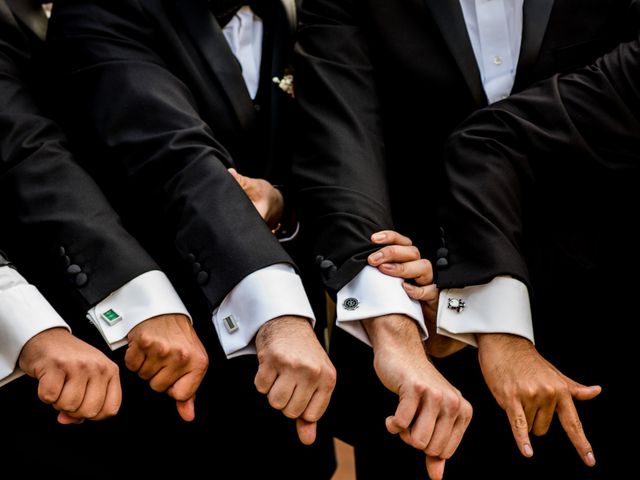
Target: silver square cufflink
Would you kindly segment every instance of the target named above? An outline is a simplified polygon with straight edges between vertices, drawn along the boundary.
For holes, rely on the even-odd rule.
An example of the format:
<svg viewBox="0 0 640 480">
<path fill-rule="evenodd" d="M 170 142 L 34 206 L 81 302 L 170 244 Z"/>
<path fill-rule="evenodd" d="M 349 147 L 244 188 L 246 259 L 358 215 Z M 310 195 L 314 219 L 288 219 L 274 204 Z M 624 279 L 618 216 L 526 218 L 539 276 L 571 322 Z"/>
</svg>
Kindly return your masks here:
<svg viewBox="0 0 640 480">
<path fill-rule="evenodd" d="M 224 318 L 223 322 L 228 332 L 228 333 L 232 333 L 238 330 L 239 329 L 239 325 L 238 323 L 232 315 L 231 315 Z"/>
</svg>

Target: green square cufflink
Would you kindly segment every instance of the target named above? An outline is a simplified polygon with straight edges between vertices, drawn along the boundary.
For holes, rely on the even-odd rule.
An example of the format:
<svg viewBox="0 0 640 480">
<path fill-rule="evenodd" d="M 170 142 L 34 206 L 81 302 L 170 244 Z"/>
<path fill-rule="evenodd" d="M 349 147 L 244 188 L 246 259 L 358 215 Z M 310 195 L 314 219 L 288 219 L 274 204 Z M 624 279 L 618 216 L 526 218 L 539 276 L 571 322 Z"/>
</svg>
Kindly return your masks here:
<svg viewBox="0 0 640 480">
<path fill-rule="evenodd" d="M 122 320 L 122 316 L 118 314 L 115 310 L 111 309 L 110 309 L 100 315 L 110 326 L 112 326 L 116 324 Z"/>
</svg>

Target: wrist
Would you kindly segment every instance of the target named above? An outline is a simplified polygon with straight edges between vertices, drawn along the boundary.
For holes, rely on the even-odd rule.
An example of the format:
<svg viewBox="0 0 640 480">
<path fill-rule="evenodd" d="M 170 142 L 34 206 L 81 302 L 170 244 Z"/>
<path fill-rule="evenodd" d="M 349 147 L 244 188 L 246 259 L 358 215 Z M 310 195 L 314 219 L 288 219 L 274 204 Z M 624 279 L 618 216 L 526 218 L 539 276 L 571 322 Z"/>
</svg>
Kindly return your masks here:
<svg viewBox="0 0 640 480">
<path fill-rule="evenodd" d="M 19 356 L 18 362 L 21 369 L 25 372 L 29 370 L 34 361 L 43 356 L 51 345 L 57 346 L 60 343 L 58 339 L 65 338 L 72 335 L 67 329 L 60 327 L 55 327 L 43 331 L 32 337 L 23 347 Z"/>
<path fill-rule="evenodd" d="M 269 320 L 260 327 L 256 335 L 255 340 L 256 349 L 259 351 L 262 347 L 267 345 L 280 332 L 287 330 L 304 328 L 313 330 L 308 319 L 304 317 L 285 315 Z"/>
<path fill-rule="evenodd" d="M 405 347 L 409 344 L 416 343 L 422 345 L 421 333 L 415 321 L 406 315 L 396 314 L 390 314 L 363 320 L 362 323 L 370 339 L 374 350 L 378 350 L 384 348 L 399 346 Z"/>
<path fill-rule="evenodd" d="M 516 335 L 503 333 L 478 333 L 476 336 L 479 349 L 494 348 L 502 348 L 516 346 L 527 345 L 534 346 L 527 338 Z"/>
</svg>

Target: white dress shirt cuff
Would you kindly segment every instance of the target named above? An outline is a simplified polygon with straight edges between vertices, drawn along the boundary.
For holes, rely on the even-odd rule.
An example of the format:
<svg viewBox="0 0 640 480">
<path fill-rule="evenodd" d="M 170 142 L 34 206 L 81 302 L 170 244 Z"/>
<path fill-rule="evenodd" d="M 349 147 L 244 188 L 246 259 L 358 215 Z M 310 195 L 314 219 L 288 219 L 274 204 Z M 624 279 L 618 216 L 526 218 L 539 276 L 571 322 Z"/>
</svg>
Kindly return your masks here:
<svg viewBox="0 0 640 480">
<path fill-rule="evenodd" d="M 447 289 L 441 290 L 437 318 L 437 330 L 439 334 L 445 335 L 473 346 L 477 346 L 476 333 L 506 333 L 521 336 L 534 342 L 533 326 L 527 287 L 520 281 L 510 277 L 501 276 L 495 278 L 488 284 L 457 289 Z"/>
<path fill-rule="evenodd" d="M 308 318 L 314 326 L 315 318 L 300 278 L 291 266 L 284 264 L 276 264 L 254 272 L 246 277 L 235 286 L 213 313 L 212 320 L 222 346 L 227 358 L 256 353 L 254 338 L 261 326 L 270 320 L 285 315 L 293 315 Z"/>
<path fill-rule="evenodd" d="M 423 333 L 423 339 L 427 340 L 428 334 L 420 303 L 410 298 L 402 287 L 403 279 L 392 277 L 384 274 L 374 267 L 365 266 L 362 271 L 337 293 L 337 314 L 336 325 L 370 346 L 371 342 L 361 321 L 379 316 L 393 314 L 405 314 L 417 322 Z"/>
<path fill-rule="evenodd" d="M 70 331 L 70 328 L 36 288 L 25 282 L 0 292 L 0 387 L 23 374 L 16 366 L 22 349 L 27 342 L 36 335 L 48 329 L 59 327 L 65 328 Z M 18 273 L 14 271 L 15 275 L 22 278 Z"/>
<path fill-rule="evenodd" d="M 133 328 L 144 321 L 156 316 L 168 314 L 182 314 L 192 319 L 186 308 L 168 279 L 163 272 L 155 270 L 147 272 L 135 278 L 114 292 L 90 310 L 87 315 L 89 319 L 98 329 L 109 346 L 113 350 L 128 344 L 127 336 Z"/>
</svg>

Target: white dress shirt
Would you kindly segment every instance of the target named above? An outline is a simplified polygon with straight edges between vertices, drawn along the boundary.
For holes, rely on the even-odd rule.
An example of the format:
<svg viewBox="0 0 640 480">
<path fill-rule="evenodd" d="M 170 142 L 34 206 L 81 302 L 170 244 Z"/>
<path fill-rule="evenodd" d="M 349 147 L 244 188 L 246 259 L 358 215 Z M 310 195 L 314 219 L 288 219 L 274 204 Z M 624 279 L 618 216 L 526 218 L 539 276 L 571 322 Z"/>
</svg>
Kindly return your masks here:
<svg viewBox="0 0 640 480">
<path fill-rule="evenodd" d="M 514 84 L 521 43 L 523 26 L 523 6 L 524 0 L 460 0 L 465 22 L 471 43 L 480 72 L 482 81 L 489 103 L 504 99 L 510 94 Z"/>
<path fill-rule="evenodd" d="M 22 349 L 31 338 L 48 329 L 59 327 L 65 328 L 70 331 L 69 327 L 34 286 L 29 284 L 19 273 L 9 266 L 1 266 L 0 271 L 0 386 L 4 385 L 14 379 L 25 374 L 17 368 L 18 359 Z"/>
<path fill-rule="evenodd" d="M 477 345 L 475 333 L 509 333 L 527 338 L 533 342 L 534 338 L 528 291 L 525 285 L 518 280 L 508 277 L 496 277 L 486 285 L 472 286 L 466 288 L 445 290 L 441 291 L 437 318 L 438 333 L 452 337 L 472 345 Z M 524 0 L 460 0 L 465 21 L 484 87 L 489 103 L 504 99 L 510 94 L 514 84 L 523 31 L 523 8 Z M 455 303 L 464 302 L 464 309 L 449 308 L 450 300 Z"/>
<path fill-rule="evenodd" d="M 511 333 L 533 340 L 533 331 L 529 303 L 528 291 L 522 282 L 508 277 L 498 277 L 487 285 L 441 291 L 438 315 L 438 332 L 476 346 L 475 333 Z M 487 97 L 490 103 L 507 97 L 513 88 L 522 36 L 523 0 L 460 0 L 465 22 Z M 424 322 L 419 306 L 408 298 L 401 286 L 401 281 L 395 281 L 372 267 L 366 268 L 338 293 L 337 325 L 367 342 L 366 334 L 357 320 L 393 313 L 403 313 L 416 320 L 426 333 Z M 448 308 L 449 298 L 464 301 L 466 308 L 459 311 Z M 354 301 L 344 303 L 348 299 L 358 300 L 358 310 L 352 310 Z"/>
</svg>

